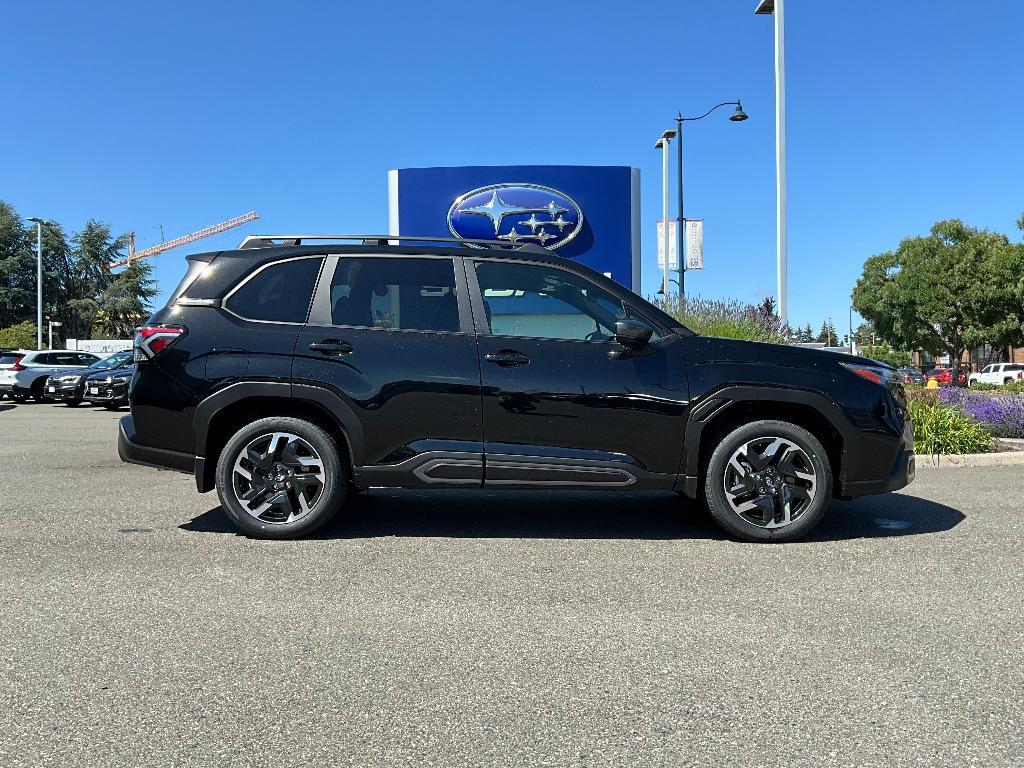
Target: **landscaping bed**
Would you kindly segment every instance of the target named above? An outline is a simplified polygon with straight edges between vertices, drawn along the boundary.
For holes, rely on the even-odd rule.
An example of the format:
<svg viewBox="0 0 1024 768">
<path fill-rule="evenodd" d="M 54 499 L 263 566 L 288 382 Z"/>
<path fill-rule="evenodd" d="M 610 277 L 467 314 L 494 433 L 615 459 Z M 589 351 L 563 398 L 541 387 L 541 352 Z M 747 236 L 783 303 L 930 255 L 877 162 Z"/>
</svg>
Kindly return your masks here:
<svg viewBox="0 0 1024 768">
<path fill-rule="evenodd" d="M 915 428 L 916 447 L 919 454 L 970 454 L 1020 450 L 1016 440 L 1024 438 L 1024 393 L 1017 388 L 968 389 L 956 387 L 944 387 L 940 389 L 908 388 L 909 407 Z"/>
</svg>

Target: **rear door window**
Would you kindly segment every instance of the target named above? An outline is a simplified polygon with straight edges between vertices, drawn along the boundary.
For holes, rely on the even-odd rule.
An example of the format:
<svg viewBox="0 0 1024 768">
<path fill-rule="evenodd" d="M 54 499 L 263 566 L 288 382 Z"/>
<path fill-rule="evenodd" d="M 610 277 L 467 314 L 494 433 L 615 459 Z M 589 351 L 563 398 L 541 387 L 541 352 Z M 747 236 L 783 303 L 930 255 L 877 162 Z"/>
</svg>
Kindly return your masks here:
<svg viewBox="0 0 1024 768">
<path fill-rule="evenodd" d="M 305 324 L 313 291 L 323 258 L 313 257 L 288 260 L 271 264 L 258 271 L 230 294 L 224 307 L 242 318 L 256 321 Z"/>
<path fill-rule="evenodd" d="M 453 260 L 443 258 L 381 258 L 345 256 L 339 259 L 331 285 L 331 306 L 332 324 L 342 326 L 428 331 L 455 332 L 460 330 L 459 313 Z"/>
</svg>

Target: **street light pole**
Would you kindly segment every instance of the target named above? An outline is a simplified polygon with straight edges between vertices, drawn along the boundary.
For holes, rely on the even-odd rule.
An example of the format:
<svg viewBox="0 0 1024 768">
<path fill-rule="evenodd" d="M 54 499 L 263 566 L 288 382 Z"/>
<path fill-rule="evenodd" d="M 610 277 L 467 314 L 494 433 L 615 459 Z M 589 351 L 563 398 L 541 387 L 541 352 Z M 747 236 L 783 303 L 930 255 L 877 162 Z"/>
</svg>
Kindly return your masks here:
<svg viewBox="0 0 1024 768">
<path fill-rule="evenodd" d="M 663 224 L 662 239 L 664 258 L 663 281 L 664 301 L 668 301 L 670 288 L 669 277 L 670 268 L 669 263 L 669 162 L 669 146 L 670 140 L 667 136 L 662 138 L 662 157 L 663 183 L 662 187 L 663 201 Z"/>
<path fill-rule="evenodd" d="M 777 247 L 777 288 L 780 319 L 783 326 L 788 323 L 788 289 L 786 181 L 785 103 L 784 28 L 784 0 L 760 0 L 755 14 L 774 14 L 774 57 L 775 79 L 776 139 Z"/>
<path fill-rule="evenodd" d="M 36 325 L 37 329 L 37 340 L 36 349 L 41 351 L 42 347 L 42 262 L 41 233 L 43 220 L 36 217 L 29 217 L 28 220 L 36 223 L 37 227 L 37 321 Z"/>
<path fill-rule="evenodd" d="M 49 325 L 48 332 L 49 336 L 48 341 L 48 347 L 51 351 L 53 348 L 53 326 L 61 327 L 62 323 L 59 321 L 54 321 L 50 320 L 48 324 Z"/>
<path fill-rule="evenodd" d="M 685 272 L 686 268 L 685 253 L 685 230 L 683 184 L 683 134 L 682 130 L 684 119 L 679 111 L 676 118 L 677 126 L 677 207 L 677 230 L 676 234 L 679 284 L 679 294 L 681 300 L 685 300 Z"/>
<path fill-rule="evenodd" d="M 669 168 L 669 144 L 671 139 L 676 136 L 676 131 L 666 130 L 655 144 L 655 149 L 662 149 L 662 203 L 662 217 L 663 227 L 661 237 L 661 247 L 664 255 L 663 270 L 663 284 L 660 293 L 668 301 L 670 280 L 669 273 Z"/>
<path fill-rule="evenodd" d="M 677 194 L 678 198 L 677 225 L 676 237 L 679 281 L 678 280 L 680 298 L 685 298 L 685 273 L 686 269 L 685 252 L 685 228 L 683 182 L 683 123 L 687 121 L 695 121 L 703 119 L 722 106 L 735 106 L 735 110 L 728 120 L 734 122 L 742 122 L 749 118 L 743 110 L 741 102 L 738 100 L 734 102 L 723 102 L 715 105 L 701 115 L 687 118 L 678 113 L 676 118 L 677 128 L 676 132 L 669 132 L 678 139 L 677 150 Z"/>
</svg>

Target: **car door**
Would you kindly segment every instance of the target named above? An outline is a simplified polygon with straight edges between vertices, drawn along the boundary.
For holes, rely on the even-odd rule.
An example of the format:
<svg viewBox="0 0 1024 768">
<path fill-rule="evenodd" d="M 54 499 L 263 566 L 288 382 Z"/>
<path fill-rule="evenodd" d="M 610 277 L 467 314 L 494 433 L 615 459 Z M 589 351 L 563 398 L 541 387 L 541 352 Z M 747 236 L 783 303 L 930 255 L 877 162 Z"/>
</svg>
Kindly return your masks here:
<svg viewBox="0 0 1024 768">
<path fill-rule="evenodd" d="M 637 311 L 581 273 L 546 264 L 498 258 L 467 259 L 467 277 L 473 297 L 480 355 L 486 486 L 546 486 L 672 488 L 678 468 L 687 410 L 687 392 L 681 340 L 640 315 Z M 654 328 L 651 343 L 635 355 L 618 355 L 623 349 L 613 338 L 615 322 L 628 314 Z"/>
<path fill-rule="evenodd" d="M 359 434 L 353 436 L 353 461 L 359 485 L 407 486 L 412 485 L 479 485 L 482 480 L 483 453 L 480 414 L 480 372 L 463 268 L 459 257 L 424 255 L 350 255 L 330 256 L 315 295 L 309 321 L 299 335 L 293 367 L 293 391 L 301 387 L 329 387 L 343 413 L 350 414 Z"/>
</svg>

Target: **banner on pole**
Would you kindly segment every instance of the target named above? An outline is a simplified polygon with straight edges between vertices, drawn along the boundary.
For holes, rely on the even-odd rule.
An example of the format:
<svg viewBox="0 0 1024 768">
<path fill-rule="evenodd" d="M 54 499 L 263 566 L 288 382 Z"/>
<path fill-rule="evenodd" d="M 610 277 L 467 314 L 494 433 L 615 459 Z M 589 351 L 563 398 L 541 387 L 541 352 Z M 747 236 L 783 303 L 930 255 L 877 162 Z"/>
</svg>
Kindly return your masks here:
<svg viewBox="0 0 1024 768">
<path fill-rule="evenodd" d="M 677 228 L 677 222 L 674 220 L 669 220 L 669 267 L 672 271 L 678 269 L 679 263 L 677 249 L 677 240 L 676 236 Z M 663 270 L 665 265 L 664 246 L 664 222 L 660 220 L 657 223 L 657 239 L 658 267 Z"/>
<path fill-rule="evenodd" d="M 703 220 L 699 219 L 687 219 L 685 223 L 687 266 L 687 270 L 699 270 L 704 268 L 703 237 Z"/>
</svg>

